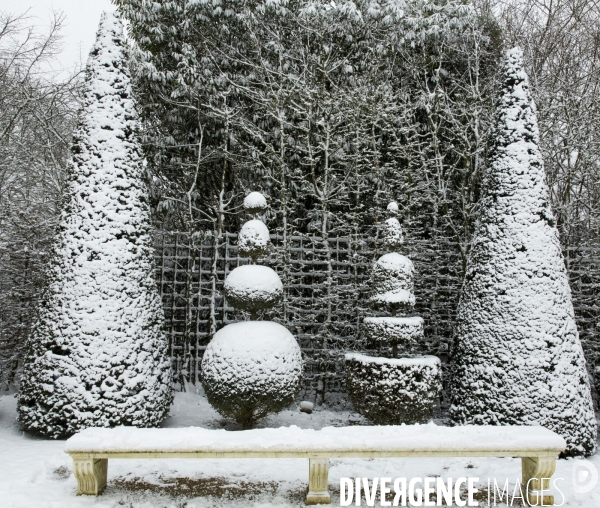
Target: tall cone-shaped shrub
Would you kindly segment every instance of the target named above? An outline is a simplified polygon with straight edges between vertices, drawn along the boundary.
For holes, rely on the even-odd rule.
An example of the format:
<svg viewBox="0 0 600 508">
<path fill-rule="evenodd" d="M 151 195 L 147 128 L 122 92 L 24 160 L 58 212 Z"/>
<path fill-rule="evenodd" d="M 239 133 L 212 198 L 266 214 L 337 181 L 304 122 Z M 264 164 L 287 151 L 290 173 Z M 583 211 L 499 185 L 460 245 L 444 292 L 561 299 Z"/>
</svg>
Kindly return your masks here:
<svg viewBox="0 0 600 508">
<path fill-rule="evenodd" d="M 554 217 L 551 210 L 540 149 L 536 112 L 523 66 L 521 50 L 515 48 L 506 53 L 495 121 L 495 132 L 489 167 L 483 179 L 483 199 L 474 235 L 458 312 L 454 358 L 451 416 L 458 423 L 503 425 L 512 424 L 544 426 L 562 435 L 567 441 L 566 455 L 590 455 L 595 451 L 596 428 L 585 362 L 576 327 L 568 280 Z"/>
<path fill-rule="evenodd" d="M 142 155 L 137 139 L 138 123 L 134 109 L 121 22 L 112 15 L 104 14 L 87 64 L 84 103 L 74 141 L 67 200 L 58 230 L 47 275 L 47 285 L 41 297 L 37 316 L 29 340 L 22 377 L 18 406 L 21 425 L 31 432 L 53 438 L 66 436 L 86 427 L 106 427 L 118 425 L 155 426 L 166 417 L 171 402 L 170 369 L 162 327 L 163 318 L 160 298 L 153 275 L 153 254 L 147 193 L 142 180 Z"/>
</svg>

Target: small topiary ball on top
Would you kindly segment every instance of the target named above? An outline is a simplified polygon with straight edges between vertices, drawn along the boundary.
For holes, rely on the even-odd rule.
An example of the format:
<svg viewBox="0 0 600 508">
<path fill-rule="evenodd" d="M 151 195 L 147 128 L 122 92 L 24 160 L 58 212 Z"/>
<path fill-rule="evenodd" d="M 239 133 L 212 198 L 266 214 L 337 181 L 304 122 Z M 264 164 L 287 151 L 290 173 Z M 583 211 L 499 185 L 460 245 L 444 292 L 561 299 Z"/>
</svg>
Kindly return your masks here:
<svg viewBox="0 0 600 508">
<path fill-rule="evenodd" d="M 267 254 L 270 248 L 270 236 L 267 226 L 261 220 L 253 219 L 245 223 L 242 227 L 238 236 L 238 250 L 240 255 L 244 257 L 251 257 L 253 264 L 256 264 L 258 258 Z"/>
</svg>

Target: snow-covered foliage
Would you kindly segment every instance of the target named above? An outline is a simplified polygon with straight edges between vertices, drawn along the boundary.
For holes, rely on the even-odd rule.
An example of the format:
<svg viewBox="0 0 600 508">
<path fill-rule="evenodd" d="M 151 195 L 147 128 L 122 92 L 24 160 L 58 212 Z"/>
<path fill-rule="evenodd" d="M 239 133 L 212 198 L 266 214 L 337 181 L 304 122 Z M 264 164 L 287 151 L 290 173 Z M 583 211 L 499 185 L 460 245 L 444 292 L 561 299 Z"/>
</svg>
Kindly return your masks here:
<svg viewBox="0 0 600 508">
<path fill-rule="evenodd" d="M 386 210 L 390 215 L 397 215 L 399 212 L 399 207 L 397 202 L 396 201 L 392 201 L 387 205 Z"/>
<path fill-rule="evenodd" d="M 462 424 L 518 425 L 524 424 L 545 426 L 563 436 L 567 442 L 566 455 L 591 455 L 596 449 L 596 428 L 586 367 L 575 323 L 568 280 L 554 217 L 550 205 L 539 141 L 536 111 L 530 92 L 528 79 L 523 67 L 521 49 L 515 48 L 506 53 L 496 114 L 495 141 L 483 183 L 484 195 L 477 223 L 458 312 L 451 414 L 455 421 Z"/>
<path fill-rule="evenodd" d="M 403 245 L 404 241 L 403 236 L 402 229 L 398 220 L 394 217 L 387 219 L 384 224 L 383 239 L 383 246 L 391 251 L 398 249 Z"/>
<path fill-rule="evenodd" d="M 72 434 L 85 427 L 127 425 L 156 426 L 167 416 L 172 397 L 167 345 L 162 329 L 162 306 L 153 275 L 154 266 L 147 191 L 142 180 L 142 155 L 137 139 L 138 123 L 131 94 L 122 24 L 113 15 L 105 14 L 101 20 L 96 41 L 87 63 L 84 102 L 72 151 L 68 197 L 60 223 L 47 273 L 47 285 L 39 303 L 38 314 L 29 339 L 19 394 L 19 422 L 28 431 L 54 438 Z"/>
<path fill-rule="evenodd" d="M 268 267 L 260 265 L 243 265 L 234 269 L 227 277 L 224 284 L 224 293 L 228 301 L 233 307 L 248 311 L 253 311 L 270 308 L 280 301 L 283 294 L 283 285 L 279 277 L 275 271 Z"/>
<path fill-rule="evenodd" d="M 414 268 L 410 259 L 396 252 L 391 252 L 380 257 L 373 267 L 371 281 L 372 292 L 371 301 L 377 305 L 383 305 L 392 311 L 392 317 L 366 317 L 363 321 L 363 333 L 370 342 L 383 346 L 385 358 L 351 353 L 345 355 L 346 389 L 356 410 L 371 421 L 380 424 L 418 423 L 427 421 L 432 417 L 441 389 L 441 363 L 437 357 L 427 356 L 397 359 L 399 345 L 405 349 L 418 343 L 423 337 L 423 319 L 419 317 L 395 317 L 398 311 L 408 313 L 416 301 L 413 293 L 414 281 Z M 393 217 L 384 221 L 387 229 L 382 240 L 386 247 L 400 246 L 403 239 L 399 222 Z"/>
<path fill-rule="evenodd" d="M 363 330 L 369 341 L 383 343 L 387 345 L 396 344 L 414 344 L 423 338 L 423 319 L 420 317 L 366 317 L 363 321 Z"/>
<path fill-rule="evenodd" d="M 255 263 L 257 258 L 267 253 L 270 246 L 270 237 L 268 228 L 261 220 L 253 219 L 244 224 L 241 229 L 238 238 L 238 249 L 241 256 L 251 257 Z"/>
<path fill-rule="evenodd" d="M 345 362 L 347 391 L 355 409 L 374 423 L 382 425 L 392 425 L 424 423 L 432 418 L 441 390 L 441 363 L 437 357 L 429 356 L 414 358 L 391 359 L 348 353 Z"/>
<path fill-rule="evenodd" d="M 278 323 L 249 321 L 226 325 L 214 335 L 206 350 L 202 360 L 202 382 L 210 403 L 222 415 L 234 419 L 245 428 L 250 428 L 259 420 L 271 413 L 279 412 L 292 403 L 299 388 L 303 367 L 300 348 L 296 340 L 287 329 Z M 227 277 L 224 286 L 224 292 L 230 304 L 242 310 L 250 311 L 252 320 L 256 319 L 258 310 L 269 308 L 276 304 L 283 294 L 283 285 L 277 273 L 269 267 L 254 264 L 236 267 Z M 268 241 L 268 230 L 260 220 L 255 219 L 246 223 L 246 236 L 240 235 L 240 240 L 262 238 Z M 263 207 L 264 196 L 249 195 L 249 211 L 256 214 L 256 206 Z"/>
<path fill-rule="evenodd" d="M 208 399 L 212 406 L 223 415 L 233 418 L 246 427 L 251 427 L 260 419 L 271 413 L 281 411 L 292 403 L 299 388 L 299 383 L 302 372 L 302 362 L 301 353 L 295 338 L 284 326 L 268 321 L 247 321 L 228 325 L 217 332 L 207 347 L 203 360 L 203 384 Z"/>
<path fill-rule="evenodd" d="M 302 258 L 309 262 L 314 295 L 304 335 L 313 365 L 308 383 L 320 387 L 319 402 L 330 387 L 340 387 L 339 369 L 346 343 L 355 340 L 368 286 L 360 276 L 372 259 L 360 246 L 376 238 L 384 207 L 394 197 L 402 205 L 397 218 L 408 227 L 420 247 L 435 254 L 430 259 L 432 277 L 425 283 L 445 312 L 427 317 L 427 324 L 437 334 L 423 350 L 448 344 L 451 325 L 446 316 L 455 310 L 456 277 L 446 277 L 449 271 L 461 275 L 462 257 L 470 238 L 470 216 L 477 193 L 477 177 L 485 148 L 490 95 L 487 91 L 495 71 L 493 25 L 480 17 L 471 4 L 456 0 L 441 3 L 360 0 L 356 2 L 227 2 L 226 8 L 209 2 L 149 2 L 145 0 L 114 0 L 117 7 L 128 18 L 142 115 L 148 122 L 148 163 L 161 178 L 156 179 L 155 194 L 166 229 L 190 217 L 190 234 L 209 229 L 214 240 L 238 229 L 243 198 L 238 189 L 269 189 L 270 207 L 264 219 L 276 238 L 276 261 L 286 289 L 280 316 L 284 321 L 297 319 L 296 309 L 306 304 L 306 296 L 300 288 L 308 278 L 291 262 L 297 255 L 290 243 L 301 237 Z M 209 334 L 217 328 L 213 299 L 219 283 L 213 271 Z M 225 252 L 224 242 L 215 240 L 211 258 L 218 267 Z M 338 270 L 343 237 L 349 244 L 341 259 L 351 259 L 350 271 Z M 440 243 L 451 239 L 450 252 L 441 252 Z M 182 201 L 181 189 L 188 191 Z"/>
<path fill-rule="evenodd" d="M 371 278 L 371 287 L 372 295 L 371 299 L 374 303 L 394 309 L 405 306 L 413 306 L 415 302 L 414 289 L 414 266 L 411 260 L 407 257 L 395 252 L 382 255 L 373 266 Z"/>
<path fill-rule="evenodd" d="M 243 204 L 245 210 L 250 214 L 255 215 L 266 211 L 268 207 L 267 201 L 264 195 L 259 192 L 254 191 L 248 194 L 245 198 Z"/>
<path fill-rule="evenodd" d="M 82 81 L 79 76 L 70 76 L 62 73 L 49 79 L 48 69 L 55 63 L 57 46 L 63 33 L 62 18 L 57 12 L 51 18 L 49 26 L 19 8 L 15 9 L 5 6 L 0 15 L 0 136 L 0 391 L 17 386 L 25 348 L 37 302 L 44 284 L 44 274 L 55 230 L 59 219 L 72 135 L 76 122 Z"/>
<path fill-rule="evenodd" d="M 577 325 L 589 372 L 594 374 L 594 367 L 600 366 L 600 341 L 598 324 L 600 293 L 600 185 L 600 60 L 597 56 L 600 52 L 600 37 L 598 37 L 599 3 L 574 0 L 530 2 L 526 0 L 514 0 L 502 4 L 502 13 L 498 20 L 507 40 L 523 49 L 525 69 L 530 73 L 532 95 L 537 107 L 540 141 L 552 209 L 555 215 L 560 239 L 569 273 Z M 596 410 L 600 407 L 600 390 L 596 389 Z M 596 374 L 595 383 L 600 388 L 600 379 Z"/>
</svg>

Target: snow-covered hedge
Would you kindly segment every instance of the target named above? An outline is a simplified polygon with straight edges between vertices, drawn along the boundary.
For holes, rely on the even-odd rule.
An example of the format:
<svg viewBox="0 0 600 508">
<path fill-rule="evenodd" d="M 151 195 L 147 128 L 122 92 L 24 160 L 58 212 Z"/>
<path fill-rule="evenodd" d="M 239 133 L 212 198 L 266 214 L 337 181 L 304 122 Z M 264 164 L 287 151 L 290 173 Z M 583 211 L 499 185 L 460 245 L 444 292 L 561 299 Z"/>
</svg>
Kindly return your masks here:
<svg viewBox="0 0 600 508">
<path fill-rule="evenodd" d="M 349 352 L 345 357 L 346 388 L 355 409 L 375 424 L 390 425 L 425 423 L 433 417 L 436 406 L 441 390 L 441 364 L 439 358 L 432 356 L 399 359 L 374 357 Z"/>
<path fill-rule="evenodd" d="M 245 428 L 250 428 L 260 419 L 269 414 L 283 410 L 292 403 L 298 390 L 302 369 L 301 351 L 294 336 L 283 326 L 273 322 L 247 321 L 228 325 L 217 332 L 207 347 L 202 361 L 203 385 L 210 404 L 222 415 L 233 418 Z"/>
<path fill-rule="evenodd" d="M 102 16 L 96 41 L 87 64 L 84 103 L 74 141 L 66 208 L 63 212 L 47 273 L 47 285 L 40 299 L 37 316 L 28 342 L 18 401 L 20 423 L 26 430 L 52 438 L 70 435 L 86 427 L 105 427 L 121 425 L 156 426 L 167 416 L 172 398 L 170 368 L 165 337 L 162 330 L 163 320 L 162 305 L 154 277 L 154 264 L 147 190 L 143 182 L 143 157 L 137 138 L 138 124 L 131 91 L 122 25 L 112 14 Z"/>
<path fill-rule="evenodd" d="M 490 164 L 483 177 L 483 196 L 472 242 L 458 314 L 451 393 L 452 397 L 451 415 L 459 424 L 536 425 L 547 427 L 563 436 L 567 442 L 566 455 L 592 454 L 596 447 L 596 427 L 586 366 L 575 322 L 570 289 L 554 216 L 549 204 L 549 196 L 540 148 L 536 112 L 519 48 L 507 52 L 504 64 Z"/>
</svg>

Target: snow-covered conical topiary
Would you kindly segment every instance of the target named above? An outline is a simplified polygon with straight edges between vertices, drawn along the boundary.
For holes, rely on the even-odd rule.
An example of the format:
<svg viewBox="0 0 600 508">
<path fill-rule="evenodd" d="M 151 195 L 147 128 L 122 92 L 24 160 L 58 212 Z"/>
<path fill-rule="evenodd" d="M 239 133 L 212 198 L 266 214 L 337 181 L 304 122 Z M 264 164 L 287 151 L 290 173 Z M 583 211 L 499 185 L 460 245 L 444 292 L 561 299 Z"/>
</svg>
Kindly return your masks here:
<svg viewBox="0 0 600 508">
<path fill-rule="evenodd" d="M 170 364 L 166 355 L 167 343 L 162 331 L 163 318 L 161 301 L 153 274 L 153 253 L 147 192 L 142 180 L 142 155 L 137 139 L 138 126 L 126 62 L 122 25 L 112 14 L 103 14 L 97 38 L 87 64 L 84 103 L 75 137 L 66 208 L 61 219 L 47 273 L 47 286 L 43 292 L 28 344 L 19 395 L 19 421 L 26 430 L 52 438 L 70 435 L 86 427 L 106 427 L 119 425 L 156 426 L 166 417 L 172 400 Z"/>
<path fill-rule="evenodd" d="M 512 49 L 506 55 L 495 122 L 494 145 L 491 152 L 490 163 L 483 180 L 483 197 L 475 230 L 458 312 L 450 413 L 455 421 L 462 424 L 503 425 L 542 425 L 562 435 L 567 441 L 566 455 L 593 454 L 596 444 L 596 428 L 585 362 L 574 318 L 570 289 L 554 217 L 550 207 L 539 141 L 536 113 L 519 49 Z"/>
<path fill-rule="evenodd" d="M 397 218 L 392 217 L 385 220 L 385 231 L 383 241 L 383 246 L 389 249 L 393 250 L 401 248 L 403 241 L 403 236 L 401 227 L 399 222 Z"/>
<path fill-rule="evenodd" d="M 424 423 L 432 417 L 441 389 L 441 364 L 439 358 L 431 356 L 397 359 L 397 346 L 414 344 L 423 338 L 423 319 L 419 317 L 395 317 L 398 311 L 409 312 L 414 305 L 414 267 L 409 258 L 396 252 L 390 252 L 380 257 L 374 265 L 371 276 L 372 300 L 375 306 L 391 310 L 392 317 L 366 317 L 363 322 L 363 330 L 368 340 L 392 348 L 389 357 L 376 357 L 351 353 L 345 356 L 346 386 L 350 398 L 356 410 L 375 423 L 379 424 Z M 394 217 L 386 220 L 383 226 L 383 245 L 389 249 L 399 248 L 403 241 L 402 231 L 398 220 Z M 387 208 L 388 213 L 395 215 L 399 208 L 393 201 Z"/>
<path fill-rule="evenodd" d="M 250 428 L 261 418 L 284 409 L 292 403 L 299 388 L 302 371 L 302 361 L 301 352 L 296 340 L 286 328 L 274 322 L 250 321 L 227 325 L 216 333 L 207 347 L 202 362 L 202 382 L 209 402 L 221 415 L 233 418 L 245 428 Z M 228 302 L 235 307 L 252 313 L 252 320 L 256 319 L 256 311 L 272 307 L 283 295 L 283 286 L 279 277 L 272 269 L 261 265 L 252 264 L 235 268 L 227 277 L 224 284 L 224 292 Z M 250 255 L 256 263 L 256 257 L 265 253 L 268 247 L 269 235 L 267 227 L 256 218 L 245 223 L 240 233 L 238 244 L 241 255 Z M 267 208 L 266 200 L 262 194 L 254 192 L 247 196 L 243 206 L 255 216 Z"/>
</svg>

